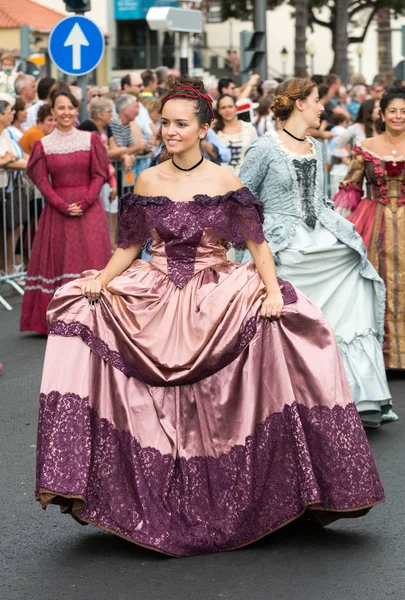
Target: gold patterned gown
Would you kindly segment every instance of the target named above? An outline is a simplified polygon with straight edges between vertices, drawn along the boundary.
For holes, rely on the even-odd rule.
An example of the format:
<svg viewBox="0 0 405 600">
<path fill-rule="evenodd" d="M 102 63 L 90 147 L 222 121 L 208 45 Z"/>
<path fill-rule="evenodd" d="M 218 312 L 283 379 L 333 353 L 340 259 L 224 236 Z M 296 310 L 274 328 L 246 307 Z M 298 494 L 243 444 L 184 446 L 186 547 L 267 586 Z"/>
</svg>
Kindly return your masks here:
<svg viewBox="0 0 405 600">
<path fill-rule="evenodd" d="M 357 144 L 353 149 L 353 157 L 346 177 L 334 199 L 336 210 L 347 216 L 363 239 L 368 250 L 368 257 L 386 284 L 387 295 L 385 321 L 384 356 L 386 368 L 397 369 L 405 369 L 405 157 L 381 157 Z M 364 177 L 367 183 L 367 196 L 362 198 Z"/>
</svg>

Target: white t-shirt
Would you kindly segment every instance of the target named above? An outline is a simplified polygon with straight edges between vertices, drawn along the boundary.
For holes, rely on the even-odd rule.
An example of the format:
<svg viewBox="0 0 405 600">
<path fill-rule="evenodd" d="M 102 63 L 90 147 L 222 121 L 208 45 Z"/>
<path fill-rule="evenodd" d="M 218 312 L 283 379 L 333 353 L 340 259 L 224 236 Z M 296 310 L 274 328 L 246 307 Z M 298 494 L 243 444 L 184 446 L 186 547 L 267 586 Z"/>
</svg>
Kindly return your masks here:
<svg viewBox="0 0 405 600">
<path fill-rule="evenodd" d="M 139 113 L 135 120 L 138 124 L 142 131 L 144 133 L 149 136 L 153 134 L 151 127 L 152 120 L 146 107 L 139 101 Z"/>
<path fill-rule="evenodd" d="M 22 125 L 23 130 L 25 131 L 32 126 L 33 126 L 37 124 L 37 118 L 38 112 L 40 107 L 46 103 L 44 100 L 38 100 L 37 102 L 29 107 L 27 111 L 27 119 Z"/>
<path fill-rule="evenodd" d="M 237 175 L 238 175 L 243 162 L 246 151 L 252 142 L 257 139 L 258 136 L 255 127 L 250 123 L 243 121 L 239 121 L 241 125 L 241 129 L 239 133 L 227 134 L 222 131 L 217 132 L 220 139 L 231 152 L 231 160 L 227 163 L 221 163 L 222 166 L 232 171 Z"/>
</svg>

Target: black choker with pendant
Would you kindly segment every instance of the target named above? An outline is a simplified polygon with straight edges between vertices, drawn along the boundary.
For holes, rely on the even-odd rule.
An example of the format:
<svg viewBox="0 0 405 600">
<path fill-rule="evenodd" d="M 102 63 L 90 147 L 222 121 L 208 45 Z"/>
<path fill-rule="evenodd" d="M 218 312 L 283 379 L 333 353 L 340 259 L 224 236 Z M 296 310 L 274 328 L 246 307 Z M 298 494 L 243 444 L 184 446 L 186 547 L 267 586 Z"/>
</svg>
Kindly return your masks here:
<svg viewBox="0 0 405 600">
<path fill-rule="evenodd" d="M 204 159 L 204 157 L 200 157 L 202 158 L 193 166 L 189 168 L 183 168 L 179 166 L 175 163 L 173 157 L 172 160 L 172 164 L 179 170 L 185 172 L 187 176 L 189 176 L 191 171 L 201 165 Z"/>
<path fill-rule="evenodd" d="M 283 127 L 283 131 L 288 135 L 297 141 L 301 142 L 305 142 L 306 141 L 306 137 L 302 138 L 297 137 L 284 128 Z"/>
</svg>

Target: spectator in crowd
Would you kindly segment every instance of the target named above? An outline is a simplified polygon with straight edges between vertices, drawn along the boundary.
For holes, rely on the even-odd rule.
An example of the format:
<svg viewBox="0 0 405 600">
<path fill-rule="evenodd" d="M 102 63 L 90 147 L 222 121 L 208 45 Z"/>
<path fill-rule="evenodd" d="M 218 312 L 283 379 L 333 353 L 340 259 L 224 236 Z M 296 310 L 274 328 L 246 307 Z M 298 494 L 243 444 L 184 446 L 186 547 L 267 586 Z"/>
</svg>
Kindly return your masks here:
<svg viewBox="0 0 405 600">
<path fill-rule="evenodd" d="M 385 89 L 384 85 L 377 80 L 378 81 L 374 81 L 370 89 L 370 96 L 372 99 L 376 99 L 381 100 L 383 94 Z"/>
<path fill-rule="evenodd" d="M 325 79 L 324 75 L 316 74 L 314 74 L 311 78 L 312 81 L 314 81 L 318 87 L 324 85 L 325 85 Z"/>
<path fill-rule="evenodd" d="M 115 142 L 118 147 L 126 148 L 126 151 L 122 157 L 125 169 L 130 170 L 135 160 L 135 154 L 140 154 L 145 152 L 146 146 L 146 142 L 143 138 L 134 140 L 131 128 L 131 124 L 139 112 L 139 104 L 137 98 L 130 94 L 121 94 L 115 103 L 116 113 L 113 117 L 111 123 L 112 132 Z"/>
<path fill-rule="evenodd" d="M 357 85 L 362 85 L 366 86 L 366 80 L 364 75 L 360 73 L 355 73 L 351 75 L 350 80 L 350 84 L 352 88 Z"/>
<path fill-rule="evenodd" d="M 113 134 L 109 125 L 113 117 L 113 112 L 114 104 L 112 100 L 102 97 L 95 96 L 88 105 L 88 110 L 89 118 L 81 123 L 78 129 L 84 131 L 88 131 L 98 133 L 104 142 L 106 137 L 108 139 Z"/>
<path fill-rule="evenodd" d="M 110 139 L 112 136 L 112 132 L 109 126 L 113 116 L 113 109 L 114 105 L 112 100 L 104 97 L 95 97 L 88 105 L 89 118 L 79 126 L 79 130 L 98 133 L 109 155 L 110 152 Z M 109 218 L 110 238 L 112 248 L 115 249 L 116 245 L 116 240 L 118 208 L 117 185 L 114 168 L 110 161 L 109 166 L 109 179 L 103 186 L 101 190 L 101 198 L 104 209 Z M 114 157 L 117 155 L 112 151 Z"/>
<path fill-rule="evenodd" d="M 339 101 L 338 94 L 339 90 L 342 85 L 342 82 L 339 76 L 335 74 L 330 74 L 326 79 L 326 85 L 328 85 L 328 99 L 325 105 L 325 114 L 328 121 L 331 124 L 332 115 L 337 113 L 345 115 L 350 120 L 350 115 L 346 108 L 342 106 Z"/>
<path fill-rule="evenodd" d="M 8 129 L 12 137 L 18 144 L 24 132 L 22 127 L 26 121 L 27 116 L 27 112 L 26 103 L 21 97 L 17 97 L 13 108 L 14 110 L 14 115 L 12 123 Z"/>
<path fill-rule="evenodd" d="M 343 137 L 347 130 L 349 122 L 346 116 L 342 114 L 336 114 L 332 116 L 332 127 L 331 132 L 333 136 L 329 143 L 329 148 L 332 158 L 332 165 L 340 163 L 344 159 L 348 159 L 349 155 L 349 151 Z"/>
<path fill-rule="evenodd" d="M 143 100 L 143 104 L 147 110 L 150 118 L 155 127 L 155 131 L 156 135 L 159 127 L 160 119 L 160 108 L 161 102 L 159 98 L 154 98 L 150 97 Z"/>
<path fill-rule="evenodd" d="M 271 117 L 272 115 L 271 106 L 273 102 L 273 97 L 265 95 L 259 100 L 259 105 L 256 111 L 257 116 L 254 125 L 259 136 L 263 135 L 267 132 L 271 130 L 275 131 L 275 125 L 274 121 Z"/>
<path fill-rule="evenodd" d="M 235 81 L 233 79 L 229 78 L 221 78 L 218 82 L 218 91 L 219 95 L 227 95 L 236 96 L 237 94 Z"/>
<path fill-rule="evenodd" d="M 158 83 L 157 82 L 157 77 L 155 73 L 151 70 L 146 70 L 141 75 L 143 83 L 143 89 L 141 92 L 141 96 L 146 97 L 154 97 L 156 92 Z"/>
<path fill-rule="evenodd" d="M 87 91 L 87 103 L 91 102 L 94 98 L 101 97 L 105 94 L 104 93 L 101 87 L 95 86 L 91 86 Z"/>
<path fill-rule="evenodd" d="M 260 82 L 260 76 L 257 74 L 252 74 L 250 78 L 247 83 L 243 84 L 240 89 L 237 89 L 234 80 L 230 78 L 223 78 L 218 81 L 218 91 L 219 95 L 223 95 L 228 94 L 238 99 L 245 98 L 249 97 L 255 89 L 259 86 Z"/>
<path fill-rule="evenodd" d="M 264 96 L 269 96 L 273 98 L 274 96 L 275 89 L 278 87 L 279 83 L 277 80 L 273 79 L 268 79 L 270 80 L 265 80 L 262 84 L 263 97 Z"/>
<path fill-rule="evenodd" d="M 0 74 L 0 93 L 7 93 L 15 96 L 15 84 L 17 77 L 22 73 L 15 73 L 14 70 L 16 62 L 15 56 L 12 54 L 7 52 L 2 54 L 0 58 L 1 69 Z"/>
<path fill-rule="evenodd" d="M 378 126 L 380 106 L 380 101 L 375 98 L 370 98 L 362 103 L 359 110 L 355 123 L 349 126 L 339 141 L 352 147 L 363 142 L 366 138 L 373 137 L 379 134 Z"/>
<path fill-rule="evenodd" d="M 122 78 L 121 83 L 123 93 L 130 94 L 135 94 L 138 100 L 144 88 L 142 77 L 138 74 L 133 72 Z M 143 134 L 148 135 L 148 131 L 151 126 L 151 120 L 147 110 L 142 103 L 138 103 L 138 114 L 136 120 Z"/>
<path fill-rule="evenodd" d="M 77 130 L 74 126 L 78 109 L 78 102 L 70 91 L 60 91 L 53 96 L 52 107 L 58 125 L 52 134 L 35 142 L 28 165 L 27 173 L 46 199 L 32 248 L 23 299 L 20 327 L 22 331 L 35 331 L 43 335 L 47 334 L 46 310 L 53 295 L 60 286 L 80 276 L 83 271 L 91 268 L 103 269 L 111 254 L 111 250 L 107 220 L 100 199 L 100 191 L 108 176 L 108 157 L 99 135 Z"/>
<path fill-rule="evenodd" d="M 72 94 L 73 94 L 77 101 L 80 108 L 84 98 L 83 93 L 83 91 L 81 87 L 77 85 L 70 85 L 69 88 Z"/>
<path fill-rule="evenodd" d="M 55 84 L 56 80 L 52 77 L 44 77 L 38 82 L 37 89 L 38 101 L 34 104 L 28 107 L 27 112 L 27 118 L 24 124 L 24 130 L 26 130 L 37 124 L 37 117 L 40 107 L 47 103 L 49 104 L 49 96 L 51 88 Z"/>
<path fill-rule="evenodd" d="M 9 200 L 0 212 L 0 268 L 5 270 L 6 274 L 12 274 L 18 266 L 13 263 L 14 259 L 14 250 L 21 233 L 25 215 L 20 213 L 18 202 L 19 202 L 17 185 L 18 179 L 10 176 L 4 171 L 0 171 L 0 188 L 6 193 L 14 192 L 7 199 Z M 25 169 L 27 162 L 23 157 L 19 158 L 16 152 L 10 133 L 7 129 L 11 124 L 14 114 L 14 110 L 10 102 L 4 100 L 0 100 L 0 169 Z M 6 256 L 3 250 L 6 249 Z M 25 207 L 21 207 L 23 212 Z M 6 218 L 4 222 L 4 214 Z"/>
<path fill-rule="evenodd" d="M 367 96 L 367 88 L 363 85 L 359 84 L 354 86 L 351 92 L 351 102 L 347 105 L 347 109 L 350 115 L 351 120 L 354 121 L 356 120 L 361 104 L 366 100 Z"/>
<path fill-rule="evenodd" d="M 143 89 L 143 81 L 141 76 L 138 73 L 132 72 L 123 77 L 121 80 L 121 86 L 122 92 L 126 94 L 136 92 L 134 93 L 140 94 Z"/>
<path fill-rule="evenodd" d="M 36 85 L 35 78 L 31 75 L 24 74 L 17 77 L 15 84 L 16 95 L 24 100 L 28 109 L 33 103 L 36 97 Z M 28 128 L 25 124 L 24 129 Z"/>
<path fill-rule="evenodd" d="M 252 124 L 244 121 L 238 120 L 237 115 L 237 109 L 234 96 L 229 94 L 225 94 L 219 97 L 217 105 L 217 112 L 218 114 L 214 129 L 218 136 L 225 146 L 229 148 L 231 152 L 231 160 L 227 163 L 223 164 L 224 167 L 238 174 L 243 162 L 246 151 L 249 146 L 257 137 L 257 132 Z"/>
<path fill-rule="evenodd" d="M 387 79 L 386 75 L 382 74 L 376 74 L 373 79 L 372 83 L 373 87 L 375 83 L 376 84 L 380 85 L 385 89 L 387 85 Z"/>
<path fill-rule="evenodd" d="M 51 134 L 54 130 L 56 126 L 56 120 L 52 112 L 51 106 L 48 104 L 42 104 L 37 113 L 37 123 L 25 131 L 19 142 L 22 149 L 26 154 L 30 154 L 35 141 L 41 139 L 46 136 Z"/>
<path fill-rule="evenodd" d="M 191 38 L 190 41 L 190 47 L 192 48 L 193 54 L 193 67 L 196 68 L 200 68 L 202 64 L 201 54 L 201 50 L 203 45 L 202 39 L 198 33 L 194 33 Z"/>
<path fill-rule="evenodd" d="M 165 83 L 167 79 L 169 76 L 169 71 L 168 67 L 164 66 L 160 66 L 155 69 L 155 71 L 157 78 L 157 86 L 156 95 L 161 98 L 167 93 L 165 87 Z"/>
</svg>

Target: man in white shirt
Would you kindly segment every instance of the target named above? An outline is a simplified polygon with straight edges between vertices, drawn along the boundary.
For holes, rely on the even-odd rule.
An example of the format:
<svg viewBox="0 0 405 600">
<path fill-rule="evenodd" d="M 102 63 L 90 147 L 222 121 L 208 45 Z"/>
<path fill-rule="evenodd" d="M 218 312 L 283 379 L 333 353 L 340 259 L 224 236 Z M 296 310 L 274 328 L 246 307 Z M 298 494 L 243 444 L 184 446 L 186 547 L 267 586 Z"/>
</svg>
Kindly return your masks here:
<svg viewBox="0 0 405 600">
<path fill-rule="evenodd" d="M 143 81 L 141 75 L 135 72 L 131 72 L 122 78 L 121 82 L 122 92 L 124 93 L 128 93 L 134 92 L 138 94 L 141 94 L 144 88 Z M 135 120 L 138 124 L 143 133 L 149 136 L 151 131 L 153 131 L 151 124 L 153 123 L 146 108 L 145 108 L 141 102 L 139 104 L 139 113 Z"/>
<path fill-rule="evenodd" d="M 25 130 L 37 124 L 37 118 L 38 112 L 41 106 L 47 103 L 48 98 L 50 90 L 56 81 L 53 77 L 43 77 L 39 82 L 37 87 L 38 101 L 34 104 L 29 107 L 27 111 L 27 118 L 21 127 Z"/>
</svg>

